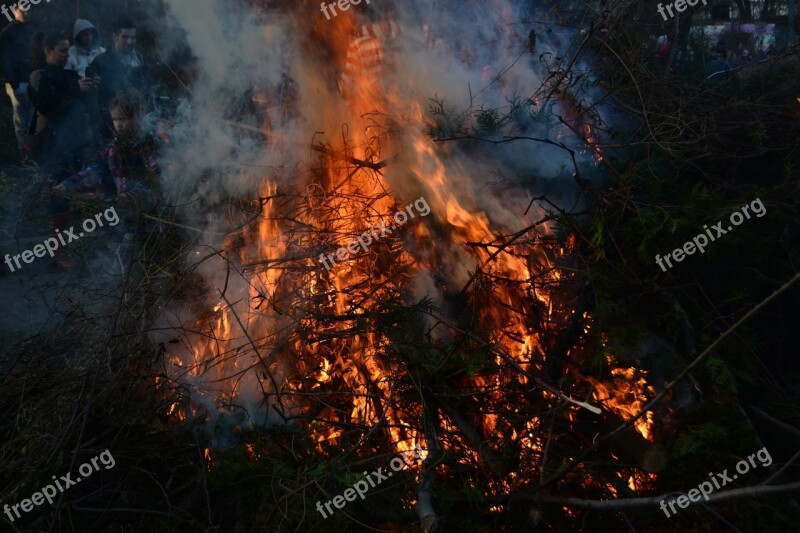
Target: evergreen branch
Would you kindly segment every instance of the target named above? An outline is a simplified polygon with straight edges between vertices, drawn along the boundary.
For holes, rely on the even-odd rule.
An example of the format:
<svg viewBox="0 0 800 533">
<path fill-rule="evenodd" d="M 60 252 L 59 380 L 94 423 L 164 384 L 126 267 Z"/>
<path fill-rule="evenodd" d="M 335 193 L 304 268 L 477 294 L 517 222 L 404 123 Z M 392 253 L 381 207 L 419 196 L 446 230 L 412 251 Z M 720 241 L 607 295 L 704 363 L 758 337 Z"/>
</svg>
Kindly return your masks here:
<svg viewBox="0 0 800 533">
<path fill-rule="evenodd" d="M 581 464 L 589 454 L 603 444 L 630 428 L 637 420 L 643 416 L 656 404 L 678 383 L 692 370 L 702 362 L 715 348 L 741 325 L 752 317 L 781 294 L 790 288 L 800 277 L 800 272 L 792 278 L 753 308 L 724 332 L 707 348 L 699 355 L 674 379 L 668 384 L 653 399 L 646 403 L 638 413 L 626 422 L 610 433 L 601 438 L 596 440 L 594 444 L 581 453 L 567 466 L 534 489 L 534 492 L 538 491 L 558 480 Z"/>
</svg>

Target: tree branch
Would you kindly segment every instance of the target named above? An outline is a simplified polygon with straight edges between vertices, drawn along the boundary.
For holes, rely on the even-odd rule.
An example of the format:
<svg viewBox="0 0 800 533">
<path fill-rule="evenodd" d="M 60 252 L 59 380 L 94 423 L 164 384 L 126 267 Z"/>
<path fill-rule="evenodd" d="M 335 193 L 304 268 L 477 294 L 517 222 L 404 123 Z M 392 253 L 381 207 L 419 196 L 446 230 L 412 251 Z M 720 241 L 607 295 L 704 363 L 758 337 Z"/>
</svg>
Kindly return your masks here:
<svg viewBox="0 0 800 533">
<path fill-rule="evenodd" d="M 800 277 L 800 272 L 753 308 L 724 332 L 707 348 L 690 363 L 684 370 L 650 401 L 645 404 L 637 414 L 615 430 L 599 439 L 590 447 L 581 453 L 567 466 L 534 489 L 534 491 L 540 490 L 559 479 L 580 465 L 591 452 L 631 427 L 640 418 L 664 397 L 668 391 L 681 381 L 684 377 L 710 354 L 725 339 L 742 324 L 748 320 L 769 303 L 791 287 Z"/>
<path fill-rule="evenodd" d="M 542 503 L 581 508 L 592 510 L 602 510 L 611 511 L 615 510 L 645 507 L 658 504 L 663 500 L 668 500 L 673 498 L 670 493 L 657 496 L 644 498 L 633 498 L 610 500 L 586 500 L 575 498 L 562 498 L 550 496 L 527 496 L 520 499 L 531 500 Z M 800 481 L 782 485 L 745 487 L 711 494 L 708 501 L 714 503 L 746 497 L 755 497 L 796 491 L 800 491 Z"/>
</svg>

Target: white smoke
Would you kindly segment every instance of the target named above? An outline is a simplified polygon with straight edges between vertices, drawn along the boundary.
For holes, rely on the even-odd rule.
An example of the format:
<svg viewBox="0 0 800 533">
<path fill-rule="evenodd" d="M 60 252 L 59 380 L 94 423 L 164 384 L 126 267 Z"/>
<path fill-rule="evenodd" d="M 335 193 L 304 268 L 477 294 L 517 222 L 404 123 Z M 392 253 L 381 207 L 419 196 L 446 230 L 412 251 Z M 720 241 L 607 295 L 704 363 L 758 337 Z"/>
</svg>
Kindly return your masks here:
<svg viewBox="0 0 800 533">
<path fill-rule="evenodd" d="M 306 153 L 314 132 L 334 126 L 333 120 L 349 123 L 357 118 L 348 116 L 341 94 L 329 91 L 338 81 L 328 79 L 332 72 L 321 49 L 318 54 L 306 43 L 308 26 L 334 27 L 340 20 L 327 21 L 315 4 L 294 6 L 282 11 L 260 11 L 239 0 L 223 3 L 212 0 L 166 0 L 170 22 L 182 28 L 197 62 L 198 75 L 192 89 L 191 111 L 176 124 L 174 149 L 169 157 L 175 162 L 165 181 L 172 192 L 181 196 L 180 200 L 203 198 L 207 204 L 216 199 L 255 192 L 267 169 L 295 165 Z M 392 2 L 402 30 L 398 53 L 391 58 L 393 78 L 388 82 L 402 88 L 423 110 L 429 108 L 431 96 L 440 95 L 458 109 L 508 106 L 506 99 L 516 95 L 527 98 L 541 85 L 542 67 L 537 60 L 539 54 L 560 52 L 541 35 L 535 54 L 526 53 L 527 31 L 533 29 L 521 7 L 507 0 L 443 2 L 415 0 L 407 2 Z M 277 87 L 284 73 L 297 82 L 301 100 L 297 104 L 303 120 L 282 127 L 279 142 L 252 146 L 237 141 L 243 131 L 225 121 L 225 111 L 255 85 Z M 555 175 L 566 160 L 556 148 L 518 144 L 514 147 L 501 147 L 495 150 L 504 155 L 525 150 L 538 157 L 537 164 L 527 167 L 546 175 Z M 381 11 L 380 2 L 351 6 L 348 14 L 369 15 L 368 10 Z M 400 117 L 406 110 L 392 110 Z"/>
<path fill-rule="evenodd" d="M 336 90 L 339 72 L 329 64 L 322 42 L 315 50 L 311 28 L 333 32 L 346 18 L 327 20 L 314 3 L 291 3 L 282 10 L 259 11 L 240 0 L 166 0 L 169 22 L 183 29 L 196 61 L 196 81 L 191 85 L 191 103 L 183 108 L 172 133 L 173 141 L 163 179 L 165 189 L 176 204 L 186 206 L 184 215 L 205 232 L 201 241 L 214 250 L 231 224 L 217 210 L 229 197 L 257 197 L 266 178 L 276 181 L 279 188 L 302 185 L 309 175 L 303 170 L 315 132 L 325 131 L 326 141 L 340 144 L 342 124 L 355 126 L 361 118 L 351 115 L 342 95 Z M 427 111 L 432 96 L 441 95 L 457 109 L 507 107 L 506 100 L 516 95 L 527 99 L 541 86 L 544 68 L 537 58 L 543 53 L 558 54 L 558 43 L 540 30 L 536 53 L 527 52 L 526 38 L 533 25 L 524 21 L 530 14 L 510 0 L 439 2 L 416 0 L 392 2 L 393 10 L 378 6 L 391 0 L 377 0 L 351 7 L 349 15 L 366 16 L 365 10 L 391 11 L 401 27 L 385 82 L 407 97 L 408 104 Z M 519 230 L 539 218 L 535 210 L 524 216 L 532 193 L 514 181 L 523 172 L 553 178 L 571 164 L 564 150 L 522 140 L 514 145 L 483 146 L 473 151 L 477 160 L 453 144 L 440 144 L 442 159 L 423 161 L 420 154 L 404 154 L 386 169 L 387 180 L 403 203 L 423 194 L 431 202 L 432 216 L 444 220 L 445 205 L 427 194 L 426 176 L 411 175 L 405 165 L 416 162 L 432 174 L 444 163 L 454 197 L 470 212 L 485 212 L 493 224 L 506 230 Z M 276 135 L 261 142 L 243 136 L 242 127 L 229 120 L 230 107 L 256 86 L 274 91 L 287 77 L 297 83 L 296 118 L 277 123 Z M 443 254 L 444 268 L 454 285 L 464 284 L 475 265 L 463 250 L 452 247 Z M 223 261 L 214 260 L 200 270 L 208 286 L 218 289 L 231 281 Z M 242 400 L 256 425 L 266 423 L 267 415 L 255 396 L 243 394 Z M 433 280 L 426 274 L 414 283 L 416 298 L 436 289 Z M 403 120 L 412 109 L 386 109 L 398 123 L 417 129 L 421 125 Z M 177 309 L 168 321 L 173 326 L 193 320 L 184 309 Z M 245 296 L 233 307 L 244 316 L 250 303 Z M 545 137 L 550 133 L 542 126 L 524 133 Z M 489 185 L 498 175 L 509 181 L 498 187 Z M 237 281 L 242 294 L 247 295 L 247 285 Z M 442 307 L 439 296 L 428 293 Z"/>
</svg>

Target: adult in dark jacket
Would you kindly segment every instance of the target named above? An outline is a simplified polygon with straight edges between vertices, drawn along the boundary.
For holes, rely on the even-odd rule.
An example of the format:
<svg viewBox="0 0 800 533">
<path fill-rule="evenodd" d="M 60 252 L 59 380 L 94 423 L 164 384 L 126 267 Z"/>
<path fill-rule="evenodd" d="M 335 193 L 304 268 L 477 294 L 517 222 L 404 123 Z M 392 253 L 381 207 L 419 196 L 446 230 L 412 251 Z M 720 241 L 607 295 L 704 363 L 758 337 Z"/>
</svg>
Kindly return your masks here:
<svg viewBox="0 0 800 533">
<path fill-rule="evenodd" d="M 12 9 L 15 20 L 3 29 L 0 35 L 0 73 L 5 80 L 5 89 L 12 103 L 14 128 L 19 147 L 21 150 L 33 115 L 33 107 L 28 96 L 28 85 L 31 68 L 31 48 L 35 27 L 28 19 L 29 13 L 14 6 Z"/>
<path fill-rule="evenodd" d="M 94 60 L 91 65 L 92 71 L 102 78 L 99 89 L 99 103 L 106 127 L 106 132 L 109 137 L 113 135 L 113 127 L 111 123 L 108 106 L 112 99 L 123 91 L 136 91 L 148 100 L 152 100 L 152 85 L 147 66 L 142 53 L 136 48 L 137 32 L 136 25 L 130 18 L 124 17 L 115 22 L 112 33 L 113 46 Z"/>
<path fill-rule="evenodd" d="M 81 157 L 85 142 L 87 126 L 85 115 L 88 92 L 95 88 L 96 84 L 92 79 L 79 77 L 77 72 L 65 69 L 68 59 L 69 42 L 66 35 L 62 33 L 45 34 L 40 32 L 34 37 L 33 52 L 33 71 L 30 76 L 29 92 L 36 111 L 36 123 L 32 130 L 37 134 L 38 140 L 32 155 L 41 168 L 57 181 L 66 177 L 82 165 Z"/>
<path fill-rule="evenodd" d="M 32 64 L 33 71 L 30 77 L 30 95 L 36 110 L 36 123 L 33 130 L 38 140 L 32 155 L 43 171 L 50 175 L 55 183 L 60 183 L 82 167 L 82 156 L 88 127 L 86 117 L 87 94 L 96 88 L 96 82 L 89 78 L 80 78 L 77 72 L 65 69 L 69 56 L 69 41 L 65 33 L 55 33 L 45 34 L 39 31 L 34 38 Z M 68 200 L 55 194 L 51 200 L 49 221 L 53 231 L 68 227 Z M 56 257 L 56 265 L 63 267 L 75 266 L 74 260 L 62 251 Z"/>
</svg>

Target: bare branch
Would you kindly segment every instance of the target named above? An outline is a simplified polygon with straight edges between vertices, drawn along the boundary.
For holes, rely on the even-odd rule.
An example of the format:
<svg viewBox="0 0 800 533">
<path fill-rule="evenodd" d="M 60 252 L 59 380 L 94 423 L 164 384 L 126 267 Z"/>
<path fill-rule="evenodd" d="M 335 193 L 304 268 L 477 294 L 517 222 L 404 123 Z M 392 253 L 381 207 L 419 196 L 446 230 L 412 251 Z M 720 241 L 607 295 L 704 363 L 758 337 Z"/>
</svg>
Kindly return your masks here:
<svg viewBox="0 0 800 533">
<path fill-rule="evenodd" d="M 515 497 L 515 499 L 531 500 L 542 503 L 595 510 L 616 511 L 614 510 L 646 507 L 657 504 L 664 500 L 674 499 L 672 494 L 663 494 L 658 496 L 643 498 L 634 498 L 610 500 L 587 500 L 575 498 L 562 498 L 550 496 L 541 496 L 535 497 L 529 496 Z M 747 497 L 754 497 L 800 491 L 800 482 L 774 486 L 761 486 L 745 487 L 711 494 L 708 501 L 715 503 Z"/>
</svg>

